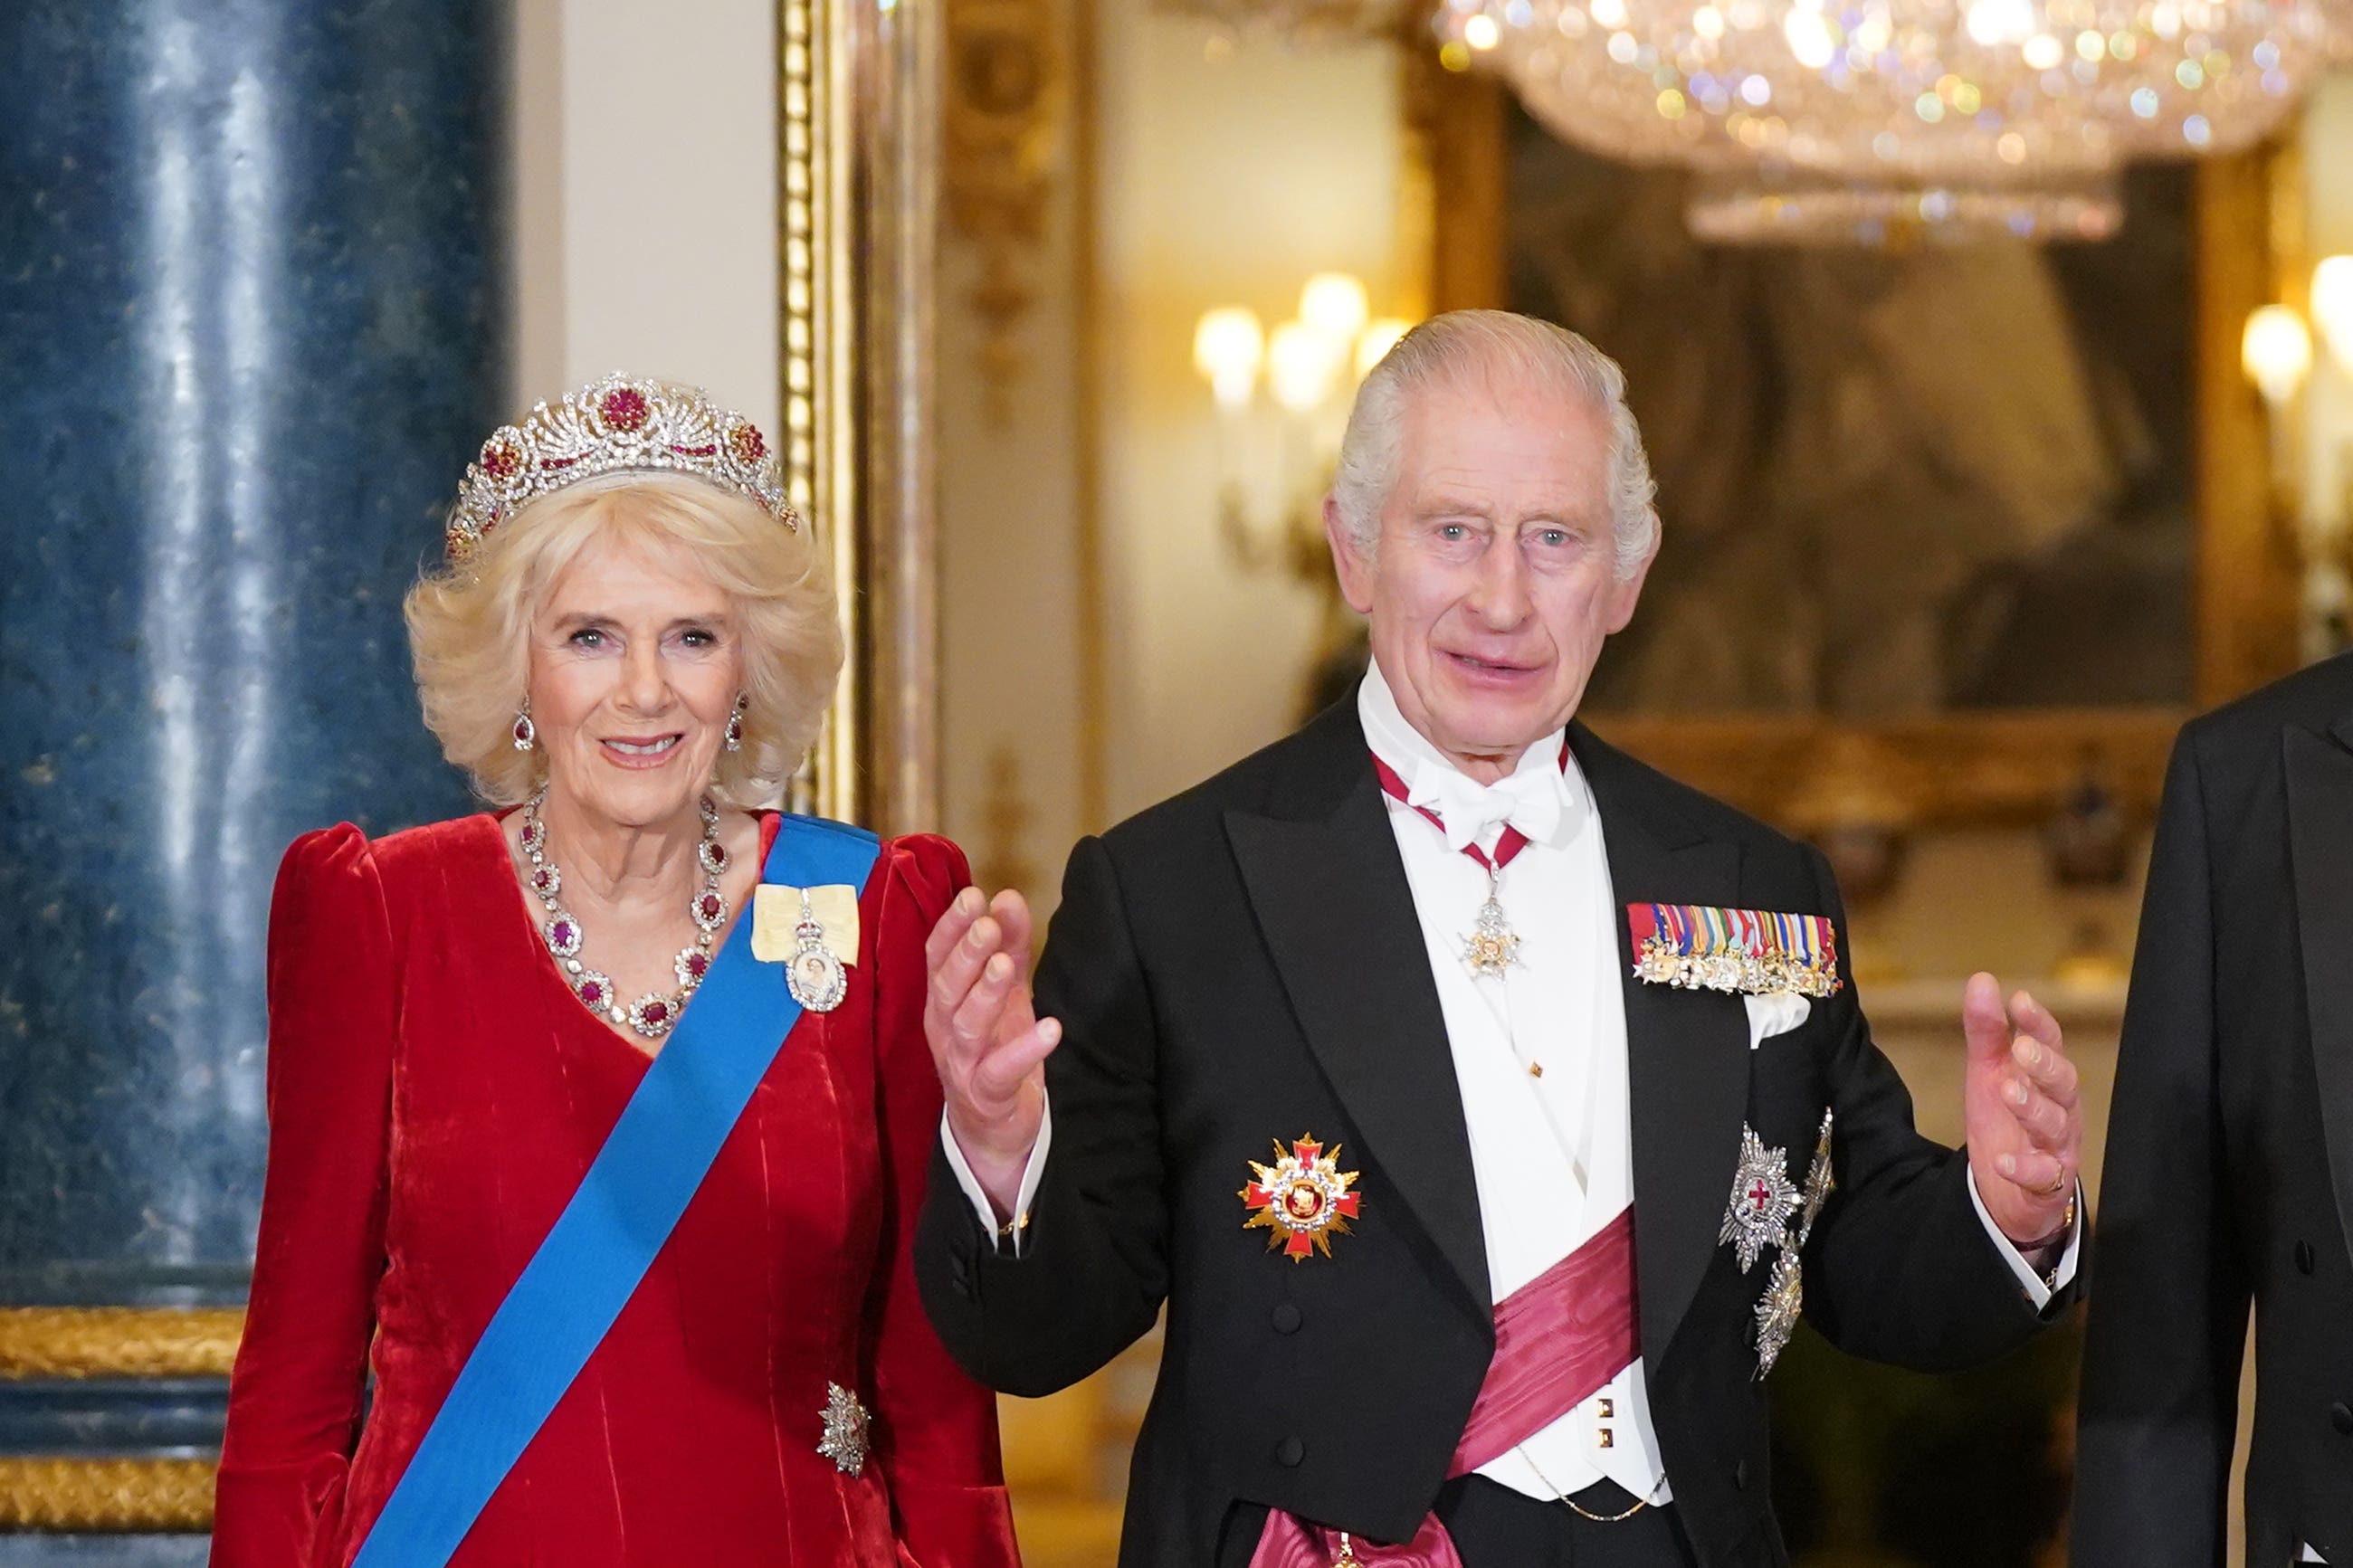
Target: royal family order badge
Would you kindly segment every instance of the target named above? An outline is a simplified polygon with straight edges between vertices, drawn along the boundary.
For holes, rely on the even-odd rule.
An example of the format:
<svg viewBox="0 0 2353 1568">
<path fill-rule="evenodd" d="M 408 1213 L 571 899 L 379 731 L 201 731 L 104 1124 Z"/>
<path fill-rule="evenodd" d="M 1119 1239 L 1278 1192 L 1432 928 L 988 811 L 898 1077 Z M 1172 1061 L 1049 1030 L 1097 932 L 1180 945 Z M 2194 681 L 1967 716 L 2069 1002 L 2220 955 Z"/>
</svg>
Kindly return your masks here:
<svg viewBox="0 0 2353 1568">
<path fill-rule="evenodd" d="M 785 965 L 788 993 L 807 1011 L 823 1014 L 837 1008 L 847 994 L 847 978 L 844 964 L 827 944 L 827 927 L 815 914 L 807 889 L 802 892 L 800 917 L 795 927 L 797 950 Z"/>
<path fill-rule="evenodd" d="M 1329 1154 L 1312 1136 L 1302 1136 L 1286 1154 L 1279 1139 L 1273 1142 L 1275 1163 L 1270 1165 L 1249 1162 L 1257 1177 L 1238 1194 L 1252 1211 L 1243 1228 L 1268 1228 L 1270 1251 L 1279 1248 L 1296 1262 L 1314 1250 L 1330 1257 L 1330 1237 L 1348 1234 L 1348 1221 L 1359 1216 L 1360 1194 L 1350 1190 L 1359 1173 L 1338 1171 L 1336 1144 Z"/>
<path fill-rule="evenodd" d="M 843 883 L 804 889 L 764 882 L 755 887 L 752 953 L 759 962 L 782 963 L 787 993 L 806 1012 L 824 1014 L 839 1006 L 847 995 L 847 967 L 857 953 L 860 938 L 858 889 Z"/>
</svg>

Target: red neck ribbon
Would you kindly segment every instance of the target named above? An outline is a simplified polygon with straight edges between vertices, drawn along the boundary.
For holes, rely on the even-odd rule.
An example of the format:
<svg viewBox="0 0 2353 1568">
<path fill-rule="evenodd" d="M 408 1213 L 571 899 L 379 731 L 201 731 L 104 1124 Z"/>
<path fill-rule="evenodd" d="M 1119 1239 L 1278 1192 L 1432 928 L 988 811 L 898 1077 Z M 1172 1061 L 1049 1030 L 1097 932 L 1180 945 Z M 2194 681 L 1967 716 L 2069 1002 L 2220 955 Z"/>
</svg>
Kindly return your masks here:
<svg viewBox="0 0 2353 1568">
<path fill-rule="evenodd" d="M 1530 841 L 1518 828 L 1507 824 L 1492 857 L 1474 842 L 1466 844 L 1461 851 L 1493 876 L 1499 873 Z M 1405 781 L 1376 752 L 1371 758 L 1384 794 L 1409 806 L 1444 832 L 1444 824 L 1440 816 L 1428 805 L 1412 805 Z M 1565 773 L 1570 752 L 1565 738 L 1558 763 Z"/>
</svg>

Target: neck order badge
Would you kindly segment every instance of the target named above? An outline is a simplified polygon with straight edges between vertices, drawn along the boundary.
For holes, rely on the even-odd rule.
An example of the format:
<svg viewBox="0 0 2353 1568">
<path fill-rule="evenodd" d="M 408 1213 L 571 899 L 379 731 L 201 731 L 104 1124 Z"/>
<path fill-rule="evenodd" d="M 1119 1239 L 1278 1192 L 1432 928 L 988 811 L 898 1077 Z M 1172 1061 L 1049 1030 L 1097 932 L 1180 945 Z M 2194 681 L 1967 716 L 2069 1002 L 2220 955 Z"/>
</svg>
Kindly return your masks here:
<svg viewBox="0 0 2353 1568">
<path fill-rule="evenodd" d="M 749 921 L 739 921 L 559 1218 L 495 1312 L 355 1558 L 353 1568 L 442 1568 L 617 1319 L 683 1213 L 803 1009 L 787 988 L 782 967 L 754 958 Z M 879 840 L 861 831 L 829 822 L 786 816 L 763 869 L 763 880 L 809 886 L 845 883 L 862 890 L 880 855 Z"/>
<path fill-rule="evenodd" d="M 1474 842 L 1465 844 L 1461 852 L 1480 866 L 1488 875 L 1488 895 L 1475 916 L 1475 931 L 1464 940 L 1463 961 L 1476 977 L 1499 979 L 1517 960 L 1521 939 L 1511 928 L 1500 902 L 1500 879 L 1503 870 L 1531 841 L 1514 826 L 1506 825 L 1491 856 Z M 1428 806 L 1413 805 L 1405 780 L 1377 753 L 1372 760 L 1383 793 L 1411 808 L 1444 831 L 1446 826 L 1440 815 Z M 1565 739 L 1558 763 L 1565 773 L 1570 752 Z"/>
</svg>

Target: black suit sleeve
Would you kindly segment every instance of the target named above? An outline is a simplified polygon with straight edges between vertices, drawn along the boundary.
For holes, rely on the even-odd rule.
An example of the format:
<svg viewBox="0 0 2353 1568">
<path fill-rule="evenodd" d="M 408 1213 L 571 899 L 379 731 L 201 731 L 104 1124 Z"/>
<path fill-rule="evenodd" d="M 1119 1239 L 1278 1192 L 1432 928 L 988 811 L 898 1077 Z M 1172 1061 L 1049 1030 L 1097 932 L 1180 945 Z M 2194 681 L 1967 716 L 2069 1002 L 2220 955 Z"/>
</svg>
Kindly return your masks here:
<svg viewBox="0 0 2353 1568">
<path fill-rule="evenodd" d="M 2250 1287 L 2229 1227 L 2218 1085 L 2213 912 L 2206 805 L 2194 736 L 2184 735 L 2172 758 L 2154 848 L 2120 1049 L 2102 1187 L 2101 1300 L 2089 1316 L 2081 1397 L 2073 1561 L 2086 1568 L 2221 1563 Z"/>
<path fill-rule="evenodd" d="M 1911 1100 L 1897 1070 L 1874 1043 L 1852 984 L 1827 1000 L 1838 1037 L 1828 1069 L 1836 1142 L 1836 1187 L 1806 1251 L 1807 1318 L 1833 1343 L 1852 1354 L 1929 1373 L 1977 1366 L 2015 1348 L 2073 1300 L 2073 1284 L 2038 1312 L 1985 1226 L 1969 1194 L 1967 1152 L 1947 1149 L 1915 1131 Z M 1806 849 L 1819 892 L 1843 942 L 1847 927 L 1834 879 L 1818 850 Z"/>
<path fill-rule="evenodd" d="M 1167 1287 L 1166 1229 L 1157 1106 L 1157 1039 L 1153 1011 L 1112 859 L 1102 842 L 1090 837 L 1074 849 L 1035 981 L 1036 1011 L 1061 1022 L 1064 1038 L 1046 1065 L 1053 1136 L 1018 1257 L 1000 1254 L 938 1151 L 920 1225 L 917 1262 L 922 1295 L 942 1340 L 969 1373 L 999 1390 L 1030 1397 L 1055 1392 L 1095 1372 L 1152 1326 Z"/>
</svg>

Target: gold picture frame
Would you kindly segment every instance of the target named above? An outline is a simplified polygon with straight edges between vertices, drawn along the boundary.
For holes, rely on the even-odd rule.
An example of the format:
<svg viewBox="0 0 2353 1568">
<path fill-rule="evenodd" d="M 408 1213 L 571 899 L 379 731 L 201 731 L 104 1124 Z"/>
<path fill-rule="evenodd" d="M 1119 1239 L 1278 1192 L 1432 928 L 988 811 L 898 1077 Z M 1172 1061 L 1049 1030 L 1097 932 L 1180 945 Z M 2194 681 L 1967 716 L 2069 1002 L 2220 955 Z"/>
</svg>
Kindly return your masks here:
<svg viewBox="0 0 2353 1568">
<path fill-rule="evenodd" d="M 2293 199 L 2296 150 L 2292 142 L 2199 164 L 2195 178 L 2195 501 L 2193 702 L 2184 705 L 1975 710 L 1882 723 L 1750 714 L 1695 718 L 1596 713 L 1596 728 L 1677 778 L 1799 833 L 1851 825 L 1893 829 L 2047 822 L 2089 779 L 2137 821 L 2153 816 L 2173 738 L 2188 715 L 2288 672 L 2296 666 L 2297 570 L 2293 537 L 2273 497 L 2263 407 L 2239 371 L 2239 337 L 2246 317 L 2302 266 L 2302 238 Z M 1431 310 L 1501 306 L 1505 300 L 1506 87 L 1495 78 L 1444 70 L 1427 48 L 1404 50 L 1413 192 L 1427 193 Z"/>
<path fill-rule="evenodd" d="M 777 0 L 778 194 L 781 353 L 789 483 L 831 543 L 849 657 L 839 690 L 796 806 L 891 834 L 937 826 L 938 752 L 936 521 L 931 420 L 942 20 L 936 5 L 873 6 L 850 0 Z"/>
</svg>

